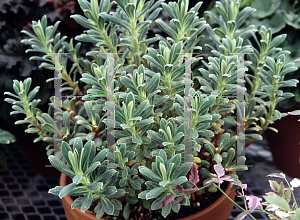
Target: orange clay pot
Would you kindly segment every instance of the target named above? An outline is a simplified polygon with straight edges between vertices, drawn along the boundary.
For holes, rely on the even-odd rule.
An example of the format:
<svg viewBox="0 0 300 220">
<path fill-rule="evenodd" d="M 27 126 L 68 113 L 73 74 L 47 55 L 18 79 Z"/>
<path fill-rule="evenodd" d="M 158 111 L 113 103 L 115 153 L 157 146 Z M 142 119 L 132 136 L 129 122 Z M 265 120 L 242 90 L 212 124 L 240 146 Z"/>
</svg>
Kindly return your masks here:
<svg viewBox="0 0 300 220">
<path fill-rule="evenodd" d="M 233 203 L 223 195 L 218 199 L 218 200 L 209 207 L 193 215 L 186 217 L 180 220 L 228 220 L 233 208 Z M 62 199 L 66 217 L 69 220 L 98 220 L 95 215 L 89 214 L 91 213 L 85 212 L 86 213 L 81 212 L 80 208 L 72 209 L 71 208 L 71 204 L 73 203 L 73 199 L 69 196 L 64 196 Z M 233 201 L 235 197 L 235 190 L 229 192 L 230 186 L 229 184 L 225 191 L 226 195 L 227 194 Z M 60 183 L 61 186 L 66 186 L 67 184 L 67 177 L 65 174 L 61 174 Z M 100 220 L 104 220 L 106 219 L 100 218 Z M 231 173 L 235 174 L 235 172 Z"/>
<path fill-rule="evenodd" d="M 275 123 L 269 126 L 278 129 L 278 134 L 270 130 L 266 130 L 266 135 L 268 143 L 269 148 L 272 153 L 273 159 L 277 167 L 285 173 L 293 177 L 300 178 L 300 121 L 299 123 L 300 116 L 296 115 L 290 115 L 285 117 L 280 120 L 275 121 Z M 279 109 L 280 112 L 289 112 L 295 110 L 300 109 L 300 103 L 297 103 L 297 105 L 290 109 Z"/>
</svg>

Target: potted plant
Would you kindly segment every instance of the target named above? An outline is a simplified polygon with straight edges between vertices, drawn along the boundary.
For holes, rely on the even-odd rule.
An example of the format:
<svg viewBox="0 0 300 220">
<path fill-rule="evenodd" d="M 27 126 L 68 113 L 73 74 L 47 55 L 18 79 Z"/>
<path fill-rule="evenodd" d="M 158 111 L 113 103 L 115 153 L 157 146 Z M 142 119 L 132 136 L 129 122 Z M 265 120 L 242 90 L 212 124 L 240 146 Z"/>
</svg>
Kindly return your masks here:
<svg viewBox="0 0 300 220">
<path fill-rule="evenodd" d="M 286 113 L 291 116 L 284 119 L 286 120 L 280 120 L 275 123 L 276 127 L 282 133 L 278 133 L 275 138 L 271 139 L 271 133 L 267 133 L 268 143 L 272 146 L 270 146 L 274 160 L 274 161 L 279 168 L 284 171 L 288 174 L 295 177 L 300 177 L 299 166 L 300 150 L 299 146 L 298 133 L 299 129 L 298 129 L 300 117 L 298 116 L 300 115 L 299 110 L 295 110 L 295 108 L 290 108 L 291 111 Z M 285 130 L 281 129 L 285 127 L 287 122 L 289 122 L 289 127 Z M 283 144 L 288 146 L 282 149 Z M 286 135 L 281 139 L 277 139 L 284 135 Z M 285 159 L 286 161 L 283 165 L 282 163 Z"/>
<path fill-rule="evenodd" d="M 255 26 L 242 26 L 246 19 L 255 9 L 248 7 L 239 12 L 239 0 L 229 0 L 216 3 L 218 14 L 206 13 L 218 22 L 211 26 L 197 14 L 202 2 L 189 9 L 188 1 L 182 0 L 166 4 L 161 1 L 116 1 L 78 0 L 85 16 L 71 15 L 75 20 L 88 30 L 74 39 L 95 44 L 95 48 L 86 54 L 87 58 L 79 57 L 80 43 L 74 44 L 74 40 L 55 34 L 58 24 L 47 26 L 47 17 L 32 23 L 34 33 L 22 31 L 30 37 L 21 41 L 32 46 L 28 51 L 44 53 L 41 57 L 35 56 L 30 58 L 42 61 L 41 67 L 55 70 L 55 77 L 47 81 L 55 81 L 56 94 L 50 101 L 48 114 L 36 108 L 40 100 L 33 99 L 40 88 L 30 90 L 31 78 L 21 81 L 14 80 L 13 86 L 15 93 L 5 93 L 13 97 L 5 100 L 13 105 L 14 113 L 24 113 L 26 118 L 16 123 L 30 123 L 26 132 L 39 134 L 35 141 L 43 140 L 49 143 L 46 149 L 51 164 L 61 172 L 61 185 L 48 191 L 62 198 L 68 219 L 125 218 L 152 219 L 162 217 L 188 219 L 228 219 L 233 204 L 218 192 L 218 188 L 226 192 L 227 197 L 234 198 L 234 186 L 222 184 L 225 180 L 238 183 L 237 171 L 246 170 L 245 159 L 237 145 L 237 140 L 248 146 L 256 140 L 260 140 L 262 132 L 267 129 L 269 124 L 283 116 L 275 107 L 282 100 L 293 95 L 278 89 L 284 86 L 295 86 L 298 80 L 285 80 L 285 75 L 298 69 L 291 63 L 285 64 L 285 54 L 289 53 L 277 47 L 285 40 L 285 34 L 272 38 L 272 31 L 262 26 L 258 31 Z M 154 20 L 168 38 L 158 34 L 152 37 L 146 36 L 149 26 L 161 11 L 161 5 L 171 18 L 169 25 L 160 19 Z M 200 34 L 205 30 L 212 44 L 206 46 L 212 51 L 207 61 L 201 62 Z M 244 58 L 246 67 L 242 63 L 239 55 L 247 53 Z M 66 97 L 62 99 L 60 92 Z M 61 79 L 63 84 L 57 84 Z"/>
<path fill-rule="evenodd" d="M 270 150 L 272 154 L 274 162 L 278 168 L 288 175 L 295 177 L 300 177 L 300 172 L 299 168 L 300 168 L 299 162 L 300 154 L 300 147 L 299 142 L 300 144 L 299 131 L 300 133 L 298 119 L 300 119 L 300 116 L 289 116 L 275 122 L 273 126 L 278 132 L 276 134 L 272 131 L 267 131 L 266 136 Z M 294 107 L 287 109 L 281 109 L 288 113 L 294 110 L 299 109 L 300 105 L 296 104 Z"/>
<path fill-rule="evenodd" d="M 273 33 L 287 33 L 287 38 L 283 43 L 282 47 L 289 50 L 291 52 L 286 57 L 286 62 L 295 62 L 296 68 L 300 65 L 299 60 L 300 54 L 297 46 L 299 42 L 298 38 L 300 26 L 298 21 L 300 16 L 299 11 L 299 1 L 269 1 L 273 6 L 269 7 L 263 1 L 255 0 L 255 1 L 245 2 L 258 10 L 252 14 L 252 18 L 247 19 L 247 24 L 259 24 L 271 29 Z M 300 169 L 294 169 L 299 166 L 300 149 L 299 146 L 300 139 L 299 135 L 300 129 L 299 125 L 295 117 L 285 117 L 275 122 L 272 126 L 279 131 L 275 133 L 268 129 L 265 136 L 268 142 L 269 149 L 272 152 L 274 163 L 285 173 L 295 177 L 300 177 Z M 283 92 L 290 92 L 294 94 L 293 98 L 284 100 L 278 104 L 276 108 L 281 112 L 286 113 L 300 108 L 300 103 L 299 83 L 297 87 L 287 88 L 283 88 Z M 292 79 L 294 78 L 299 80 L 299 70 L 286 77 Z M 276 21 L 276 25 L 272 24 Z"/>
</svg>

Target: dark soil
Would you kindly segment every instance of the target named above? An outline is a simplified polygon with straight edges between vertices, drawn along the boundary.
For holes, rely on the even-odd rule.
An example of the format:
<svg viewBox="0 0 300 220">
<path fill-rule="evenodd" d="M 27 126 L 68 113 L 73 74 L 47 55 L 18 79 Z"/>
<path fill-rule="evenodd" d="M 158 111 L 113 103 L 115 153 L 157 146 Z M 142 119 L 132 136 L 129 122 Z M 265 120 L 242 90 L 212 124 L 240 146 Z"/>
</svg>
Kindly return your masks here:
<svg viewBox="0 0 300 220">
<path fill-rule="evenodd" d="M 176 213 L 171 210 L 170 214 L 165 219 L 161 214 L 161 209 L 152 211 L 143 207 L 141 201 L 135 204 L 131 204 L 130 207 L 131 212 L 130 217 L 126 220 L 170 220 L 181 219 L 187 217 L 203 210 L 213 204 L 222 194 L 219 190 L 218 192 L 214 193 L 206 192 L 201 195 L 196 195 L 191 197 L 190 206 L 181 206 L 179 213 Z M 106 213 L 102 218 L 110 220 L 125 220 L 125 219 L 121 210 L 120 216 L 108 216 Z M 220 186 L 225 191 L 226 187 L 227 189 L 228 183 L 226 182 Z M 124 207 L 126 203 L 124 200 L 121 205 Z M 94 214 L 96 213 L 90 212 Z"/>
</svg>

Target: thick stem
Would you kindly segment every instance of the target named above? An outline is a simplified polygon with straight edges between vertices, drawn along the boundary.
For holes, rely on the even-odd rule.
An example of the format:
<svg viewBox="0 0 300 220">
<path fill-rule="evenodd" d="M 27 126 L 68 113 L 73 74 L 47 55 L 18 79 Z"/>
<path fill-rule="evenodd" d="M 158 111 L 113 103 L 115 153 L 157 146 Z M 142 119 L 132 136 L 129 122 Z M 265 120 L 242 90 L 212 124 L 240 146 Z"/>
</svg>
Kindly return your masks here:
<svg viewBox="0 0 300 220">
<path fill-rule="evenodd" d="M 143 54 L 145 54 L 146 56 L 147 52 L 147 46 L 144 42 L 144 44 L 142 44 L 142 48 Z M 144 64 L 145 68 L 149 68 L 150 67 L 150 63 L 148 63 L 148 60 L 144 59 L 143 62 L 143 66 Z"/>
<path fill-rule="evenodd" d="M 272 117 L 276 106 L 276 96 L 275 91 L 279 90 L 278 89 L 278 79 L 276 79 L 274 83 L 274 85 L 271 91 L 271 96 L 270 101 L 272 101 L 272 103 L 269 108 L 269 111 L 266 117 L 265 123 L 262 126 L 262 132 L 265 131 L 270 123 L 269 121 Z"/>
<path fill-rule="evenodd" d="M 63 75 L 62 76 L 65 81 L 69 83 L 71 87 L 75 90 L 75 84 L 71 77 L 65 72 L 61 74 Z M 77 86 L 76 90 L 76 94 L 82 96 L 83 94 Z"/>
<path fill-rule="evenodd" d="M 167 87 L 166 92 L 166 96 L 167 94 L 170 98 L 172 90 L 171 81 L 171 75 L 169 73 L 165 73 L 165 78 L 164 85 Z"/>
<path fill-rule="evenodd" d="M 253 93 L 255 90 L 256 92 L 260 84 L 261 83 L 260 78 L 258 75 L 259 70 L 258 68 L 263 66 L 262 63 L 264 63 L 266 58 L 266 51 L 265 53 L 263 49 L 263 52 L 260 53 L 259 60 L 258 59 L 256 69 L 254 73 L 255 78 L 253 84 L 253 86 L 250 93 L 248 101 L 249 101 L 256 96 Z"/>
<path fill-rule="evenodd" d="M 251 145 L 251 144 L 255 142 L 255 140 L 245 143 L 245 149 Z"/>
<path fill-rule="evenodd" d="M 105 41 L 110 51 L 110 53 L 114 53 L 114 56 L 117 61 L 119 58 L 119 57 L 117 53 L 117 48 L 114 47 L 112 43 L 111 38 L 108 37 L 110 36 L 108 36 L 106 31 L 101 31 L 102 36 L 104 37 L 104 41 Z M 104 48 L 102 46 L 100 47 L 101 51 L 104 50 L 103 52 L 105 52 Z"/>
<path fill-rule="evenodd" d="M 135 53 L 138 53 L 139 51 L 139 45 L 137 37 L 137 33 L 136 35 L 135 33 L 134 38 L 132 41 Z M 135 60 L 137 67 L 140 66 L 141 63 L 140 56 L 137 54 L 134 55 L 135 59 Z"/>
<path fill-rule="evenodd" d="M 132 18 L 130 23 L 131 25 L 131 30 L 129 31 L 133 38 L 131 41 L 132 44 L 134 49 L 135 54 L 133 54 L 135 58 L 135 62 L 137 66 L 138 67 L 141 63 L 140 56 L 136 53 L 140 52 L 138 37 L 138 31 L 136 30 L 137 20 L 134 18 Z"/>
<path fill-rule="evenodd" d="M 251 90 L 248 100 L 249 101 L 256 96 L 255 95 L 255 94 L 252 92 L 257 91 L 258 87 L 259 87 L 260 83 L 259 77 L 257 73 L 258 73 L 258 70 L 256 70 L 255 74 L 254 72 L 255 78 L 255 79 L 253 83 L 253 88 L 252 86 Z"/>
</svg>

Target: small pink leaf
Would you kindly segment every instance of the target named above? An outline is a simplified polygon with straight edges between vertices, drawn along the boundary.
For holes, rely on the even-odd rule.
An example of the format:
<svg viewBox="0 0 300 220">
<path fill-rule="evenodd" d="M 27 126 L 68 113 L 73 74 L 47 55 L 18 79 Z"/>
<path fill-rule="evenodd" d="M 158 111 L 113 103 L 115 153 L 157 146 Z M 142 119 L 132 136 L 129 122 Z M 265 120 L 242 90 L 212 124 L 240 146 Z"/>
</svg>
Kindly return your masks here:
<svg viewBox="0 0 300 220">
<path fill-rule="evenodd" d="M 210 173 L 211 176 L 213 177 L 217 177 L 217 178 L 219 177 L 215 174 Z"/>
<path fill-rule="evenodd" d="M 196 186 L 199 181 L 199 177 L 198 170 L 195 164 L 193 163 L 191 170 L 191 175 L 189 177 L 189 181 Z"/>
<path fill-rule="evenodd" d="M 169 195 L 163 199 L 161 206 L 158 208 L 163 208 L 164 207 L 169 203 L 173 201 L 178 195 L 170 194 L 172 195 Z"/>
<path fill-rule="evenodd" d="M 225 181 L 229 181 L 230 182 L 235 181 L 229 176 L 225 176 L 227 177 L 220 177 L 222 178 L 214 177 L 213 177 L 209 180 L 205 182 L 205 186 L 206 185 L 210 183 L 214 183 L 221 184 Z"/>
<path fill-rule="evenodd" d="M 242 188 L 245 190 L 247 190 L 247 184 L 242 184 Z"/>
<path fill-rule="evenodd" d="M 224 182 L 222 178 L 218 179 L 219 180 L 214 182 L 216 183 L 221 184 Z"/>
<path fill-rule="evenodd" d="M 225 175 L 225 172 L 223 167 L 221 163 L 217 163 L 219 164 L 214 165 L 214 169 L 219 178 Z"/>
<path fill-rule="evenodd" d="M 270 180 L 269 179 L 270 187 L 273 191 L 278 192 L 279 186 L 279 185 L 276 181 Z"/>
<path fill-rule="evenodd" d="M 185 195 L 183 195 L 180 197 L 179 198 L 175 203 L 179 203 L 180 202 L 184 199 Z"/>
<path fill-rule="evenodd" d="M 213 180 L 211 179 L 207 181 L 204 183 L 205 186 L 213 182 Z"/>
<path fill-rule="evenodd" d="M 223 179 L 221 180 L 226 181 L 232 182 L 235 180 L 233 179 L 229 176 L 225 176 L 219 179 Z"/>
<path fill-rule="evenodd" d="M 286 178 L 285 174 L 281 173 L 280 174 L 276 173 L 272 173 L 272 174 L 267 175 L 267 177 L 274 177 L 286 179 Z"/>
<path fill-rule="evenodd" d="M 220 179 L 218 178 L 214 178 L 213 176 L 212 181 L 215 183 L 220 183 Z"/>
<path fill-rule="evenodd" d="M 240 181 L 234 181 L 234 180 L 230 183 L 233 185 L 239 186 L 240 187 L 245 190 L 247 190 L 247 184 L 244 184 Z"/>
<path fill-rule="evenodd" d="M 189 193 L 193 192 L 197 192 L 199 190 L 198 187 L 193 187 L 195 188 L 188 189 L 184 189 L 184 192 L 189 192 Z"/>
<path fill-rule="evenodd" d="M 251 195 L 250 196 L 246 196 L 246 200 L 249 200 L 248 205 L 250 213 L 251 213 L 257 208 L 263 209 L 262 204 L 260 202 L 262 199 L 258 197 Z"/>
</svg>

